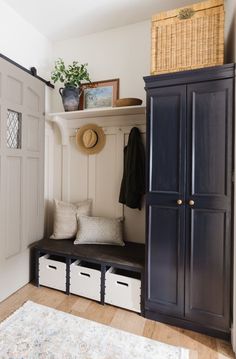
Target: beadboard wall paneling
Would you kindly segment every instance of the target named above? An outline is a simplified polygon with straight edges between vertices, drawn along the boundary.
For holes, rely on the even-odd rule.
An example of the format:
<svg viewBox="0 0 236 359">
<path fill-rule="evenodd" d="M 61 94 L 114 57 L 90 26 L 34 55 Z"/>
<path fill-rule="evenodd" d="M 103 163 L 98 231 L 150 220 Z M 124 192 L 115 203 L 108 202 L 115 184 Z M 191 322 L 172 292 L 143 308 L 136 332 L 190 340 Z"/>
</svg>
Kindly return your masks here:
<svg viewBox="0 0 236 359">
<path fill-rule="evenodd" d="M 144 201 L 143 199 L 142 209 L 140 210 L 136 209 L 132 209 L 128 207 L 124 206 L 125 228 L 125 237 L 134 239 L 135 242 L 137 238 L 138 243 L 139 242 L 145 242 L 145 208 Z M 146 144 L 146 138 L 145 127 L 141 128 L 142 134 L 142 139 L 145 146 Z M 125 136 L 125 144 L 127 144 L 128 140 L 128 134 L 126 131 Z"/>
<path fill-rule="evenodd" d="M 89 193 L 88 190 L 89 186 L 88 179 L 89 157 L 78 151 L 76 145 L 75 136 L 70 137 L 70 152 L 71 172 L 74 175 L 69 175 L 70 188 L 69 201 L 76 202 L 85 197 L 89 197 Z"/>
<path fill-rule="evenodd" d="M 53 164 L 54 158 L 54 151 L 55 145 L 54 140 L 55 136 L 54 135 L 53 126 L 50 122 L 46 121 L 45 128 L 45 167 L 44 190 L 44 207 L 45 211 L 44 222 L 44 231 L 47 236 L 48 232 L 49 234 L 52 227 L 53 207 L 53 202 L 54 182 L 54 168 Z"/>
<path fill-rule="evenodd" d="M 145 222 L 144 207 L 141 211 L 134 209 L 130 209 L 119 203 L 119 196 L 120 188 L 123 172 L 123 151 L 131 129 L 135 123 L 134 117 L 130 113 L 127 117 L 127 125 L 125 125 L 125 114 L 120 117 L 115 117 L 111 116 L 101 119 L 101 124 L 106 136 L 106 143 L 104 149 L 98 154 L 89 156 L 81 152 L 76 145 L 76 130 L 80 125 L 80 121 L 90 123 L 98 123 L 99 118 L 93 117 L 92 119 L 86 118 L 65 120 L 61 128 L 67 128 L 68 141 L 65 134 L 62 136 L 56 124 L 53 125 L 53 131 L 46 133 L 46 157 L 47 159 L 45 188 L 46 200 L 48 204 L 47 223 L 46 235 L 51 235 L 53 228 L 52 214 L 50 208 L 52 208 L 52 198 L 68 201 L 73 203 L 90 198 L 93 200 L 92 214 L 95 216 L 106 216 L 112 218 L 125 217 L 124 228 L 125 239 L 129 241 L 145 243 Z M 146 130 L 145 121 L 145 113 L 137 115 L 137 126 L 141 131 L 144 143 Z M 53 188 L 49 189 L 48 179 L 53 176 Z M 53 153 L 51 160 L 51 165 L 49 164 L 50 158 L 47 153 Z M 53 175 L 48 173 L 53 169 Z M 70 113 L 64 116 L 72 116 Z M 133 118 L 129 122 L 129 116 Z M 115 125 L 112 127 L 112 120 Z"/>
</svg>

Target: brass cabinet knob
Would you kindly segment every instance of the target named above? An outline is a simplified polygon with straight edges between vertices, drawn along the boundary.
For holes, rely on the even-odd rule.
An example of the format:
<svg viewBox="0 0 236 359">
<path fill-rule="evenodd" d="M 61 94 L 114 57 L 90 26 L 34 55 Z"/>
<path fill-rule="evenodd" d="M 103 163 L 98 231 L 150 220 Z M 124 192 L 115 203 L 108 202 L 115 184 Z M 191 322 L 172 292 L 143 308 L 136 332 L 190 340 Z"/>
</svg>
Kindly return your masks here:
<svg viewBox="0 0 236 359">
<path fill-rule="evenodd" d="M 195 204 L 194 200 L 190 200 L 189 203 L 190 206 L 193 206 Z"/>
<path fill-rule="evenodd" d="M 180 199 L 178 199 L 177 202 L 178 205 L 182 205 L 183 201 Z"/>
</svg>

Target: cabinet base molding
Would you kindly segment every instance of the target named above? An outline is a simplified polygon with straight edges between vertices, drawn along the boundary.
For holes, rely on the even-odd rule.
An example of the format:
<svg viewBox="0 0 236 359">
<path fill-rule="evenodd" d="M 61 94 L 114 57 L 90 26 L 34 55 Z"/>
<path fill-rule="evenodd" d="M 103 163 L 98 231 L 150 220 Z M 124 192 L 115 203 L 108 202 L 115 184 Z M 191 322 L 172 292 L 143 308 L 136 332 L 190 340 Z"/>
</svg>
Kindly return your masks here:
<svg viewBox="0 0 236 359">
<path fill-rule="evenodd" d="M 225 340 L 230 341 L 230 336 L 231 338 L 230 332 L 225 331 L 221 331 L 217 329 L 212 328 L 208 328 L 205 326 L 201 326 L 200 324 L 192 322 L 182 319 L 171 316 L 166 315 L 148 310 L 145 310 L 144 316 L 145 318 L 160 322 L 171 325 L 175 326 L 189 330 L 192 330 L 197 332 Z"/>
</svg>

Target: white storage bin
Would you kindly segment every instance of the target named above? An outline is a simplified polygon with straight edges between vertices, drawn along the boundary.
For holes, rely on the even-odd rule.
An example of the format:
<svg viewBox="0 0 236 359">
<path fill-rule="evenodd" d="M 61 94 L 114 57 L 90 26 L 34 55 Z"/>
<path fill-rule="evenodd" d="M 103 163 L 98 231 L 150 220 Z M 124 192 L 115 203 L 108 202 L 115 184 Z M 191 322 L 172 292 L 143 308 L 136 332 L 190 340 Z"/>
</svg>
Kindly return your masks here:
<svg viewBox="0 0 236 359">
<path fill-rule="evenodd" d="M 140 274 L 135 272 L 128 271 L 111 267 L 106 273 L 105 292 L 105 301 L 106 303 L 121 307 L 137 312 L 141 313 L 141 304 L 140 306 L 141 298 L 141 281 Z"/>
<path fill-rule="evenodd" d="M 57 289 L 62 291 L 66 291 L 66 267 L 65 258 L 53 255 L 52 255 L 47 254 L 39 258 L 39 284 L 45 286 Z"/>
<path fill-rule="evenodd" d="M 100 301 L 101 295 L 100 296 L 101 288 L 101 269 L 99 265 L 78 260 L 71 264 L 70 269 L 70 293 L 76 294 L 85 297 L 98 301 Z"/>
</svg>

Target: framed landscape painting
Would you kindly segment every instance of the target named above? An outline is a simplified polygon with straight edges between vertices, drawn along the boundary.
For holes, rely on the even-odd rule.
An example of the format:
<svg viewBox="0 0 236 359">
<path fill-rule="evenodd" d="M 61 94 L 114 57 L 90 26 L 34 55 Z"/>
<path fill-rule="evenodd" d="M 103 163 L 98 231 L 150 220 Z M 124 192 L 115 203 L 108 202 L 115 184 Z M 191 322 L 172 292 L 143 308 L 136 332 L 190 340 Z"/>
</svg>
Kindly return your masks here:
<svg viewBox="0 0 236 359">
<path fill-rule="evenodd" d="M 88 83 L 81 85 L 82 91 L 80 98 L 80 104 L 79 108 L 80 110 L 96 108 L 109 107 L 113 107 L 114 103 L 119 97 L 119 79 L 108 80 Z"/>
</svg>

